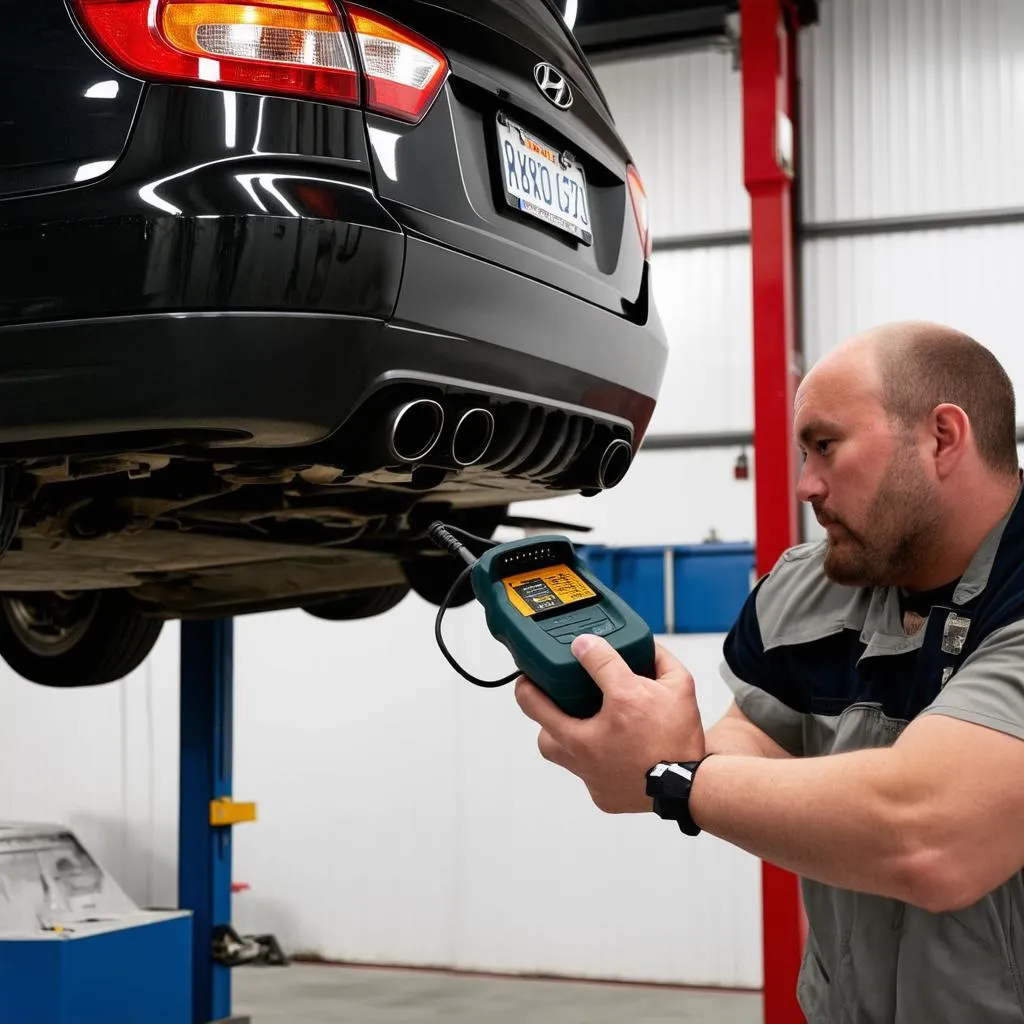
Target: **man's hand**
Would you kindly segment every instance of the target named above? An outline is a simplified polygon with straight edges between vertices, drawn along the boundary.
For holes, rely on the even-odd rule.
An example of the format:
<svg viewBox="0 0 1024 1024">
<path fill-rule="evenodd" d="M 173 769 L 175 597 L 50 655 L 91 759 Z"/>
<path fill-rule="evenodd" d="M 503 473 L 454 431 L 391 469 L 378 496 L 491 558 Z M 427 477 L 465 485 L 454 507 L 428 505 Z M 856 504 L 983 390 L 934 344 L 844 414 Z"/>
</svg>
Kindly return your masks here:
<svg viewBox="0 0 1024 1024">
<path fill-rule="evenodd" d="M 516 699 L 526 715 L 543 727 L 537 743 L 544 757 L 577 775 L 587 787 L 595 804 L 606 813 L 650 812 L 653 801 L 645 794 L 645 772 L 660 760 L 685 761 L 701 759 L 705 752 L 705 740 L 691 676 L 685 667 L 664 648 L 656 646 L 655 680 L 635 675 L 607 641 L 590 635 L 577 638 L 571 650 L 603 692 L 603 705 L 597 715 L 583 721 L 566 715 L 540 690 L 523 677 L 516 683 Z"/>
</svg>

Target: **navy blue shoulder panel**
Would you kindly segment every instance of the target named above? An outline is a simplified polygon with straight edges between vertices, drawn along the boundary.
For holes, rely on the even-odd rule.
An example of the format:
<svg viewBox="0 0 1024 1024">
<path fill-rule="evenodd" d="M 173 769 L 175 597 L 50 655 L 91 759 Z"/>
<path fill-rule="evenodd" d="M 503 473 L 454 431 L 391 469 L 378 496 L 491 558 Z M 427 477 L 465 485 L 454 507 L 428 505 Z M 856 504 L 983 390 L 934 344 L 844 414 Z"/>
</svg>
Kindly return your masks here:
<svg viewBox="0 0 1024 1024">
<path fill-rule="evenodd" d="M 969 605 L 972 609 L 972 620 L 961 659 L 968 657 L 993 632 L 1024 618 L 1024 495 L 1019 500 L 1006 526 L 997 551 L 985 590 Z"/>
<path fill-rule="evenodd" d="M 766 692 L 795 710 L 802 711 L 804 702 L 799 686 L 789 672 L 785 670 L 786 648 L 779 648 L 766 653 L 757 616 L 757 598 L 763 583 L 770 577 L 764 576 L 748 596 L 732 629 L 727 636 L 723 650 L 726 663 L 735 676 L 745 682 Z"/>
<path fill-rule="evenodd" d="M 864 658 L 865 646 L 857 629 L 845 628 L 807 642 L 780 645 L 765 651 L 757 616 L 758 586 L 746 601 L 724 644 L 724 660 L 739 679 L 768 693 L 798 713 L 834 717 L 855 703 L 876 703 L 889 718 L 911 720 L 935 699 L 941 688 L 941 666 L 934 666 L 927 657 L 919 662 L 917 651 Z M 940 616 L 931 622 L 927 642 L 938 648 L 944 617 Z"/>
<path fill-rule="evenodd" d="M 766 577 L 762 577 L 747 597 L 737 618 L 725 641 L 723 651 L 725 660 L 731 671 L 740 679 L 752 685 L 765 689 L 766 676 L 764 663 L 765 651 L 757 618 L 756 607 L 757 596 Z"/>
</svg>

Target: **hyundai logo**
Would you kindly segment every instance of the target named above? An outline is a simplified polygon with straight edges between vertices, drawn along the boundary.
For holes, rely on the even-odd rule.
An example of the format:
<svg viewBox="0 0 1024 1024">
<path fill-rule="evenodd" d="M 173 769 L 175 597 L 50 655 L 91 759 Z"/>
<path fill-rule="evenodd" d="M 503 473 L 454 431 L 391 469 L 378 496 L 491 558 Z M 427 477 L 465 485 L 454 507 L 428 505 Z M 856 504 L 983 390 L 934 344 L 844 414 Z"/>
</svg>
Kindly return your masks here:
<svg viewBox="0 0 1024 1024">
<path fill-rule="evenodd" d="M 553 66 L 545 61 L 536 65 L 534 69 L 534 76 L 537 86 L 545 97 L 554 105 L 560 109 L 565 110 L 573 104 L 573 95 L 568 80 Z"/>
</svg>

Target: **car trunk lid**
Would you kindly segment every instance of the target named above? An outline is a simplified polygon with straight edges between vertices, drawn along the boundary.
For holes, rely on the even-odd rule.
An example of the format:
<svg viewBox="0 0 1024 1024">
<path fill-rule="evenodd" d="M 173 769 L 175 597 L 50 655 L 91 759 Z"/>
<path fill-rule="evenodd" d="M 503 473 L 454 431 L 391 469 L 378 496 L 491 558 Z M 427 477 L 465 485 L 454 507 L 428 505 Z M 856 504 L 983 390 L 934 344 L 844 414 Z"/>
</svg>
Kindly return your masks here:
<svg viewBox="0 0 1024 1024">
<path fill-rule="evenodd" d="M 644 287 L 644 253 L 625 178 L 629 159 L 599 88 L 565 26 L 547 0 L 445 0 L 440 4 L 415 0 L 372 0 L 366 5 L 429 40 L 444 52 L 452 69 L 447 84 L 420 124 L 408 125 L 369 112 L 367 120 L 379 194 L 406 228 L 427 238 L 525 274 L 621 314 L 630 314 Z"/>
</svg>

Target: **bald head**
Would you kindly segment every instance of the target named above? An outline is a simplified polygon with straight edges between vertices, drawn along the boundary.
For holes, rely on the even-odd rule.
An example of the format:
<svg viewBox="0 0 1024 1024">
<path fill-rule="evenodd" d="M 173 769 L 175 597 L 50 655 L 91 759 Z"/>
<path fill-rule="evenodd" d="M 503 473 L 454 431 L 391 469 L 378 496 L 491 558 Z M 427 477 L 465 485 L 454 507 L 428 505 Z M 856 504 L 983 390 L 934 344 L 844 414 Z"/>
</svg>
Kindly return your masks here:
<svg viewBox="0 0 1024 1024">
<path fill-rule="evenodd" d="M 991 352 L 961 333 L 933 324 L 913 322 L 886 325 L 852 338 L 814 366 L 797 391 L 793 422 L 804 457 L 797 488 L 797 498 L 809 504 L 827 535 L 824 564 L 825 573 L 838 583 L 860 586 L 896 586 L 925 591 L 961 576 L 980 543 L 1019 494 L 1013 386 Z"/>
<path fill-rule="evenodd" d="M 908 430 L 918 425 L 939 405 L 948 403 L 960 407 L 968 416 L 981 462 L 998 474 L 1017 475 L 1018 468 L 1014 387 L 1003 368 L 989 350 L 958 330 L 921 320 L 885 324 L 850 339 L 819 362 L 811 374 L 842 375 L 852 388 L 864 389 L 877 396 L 889 417 Z"/>
</svg>

